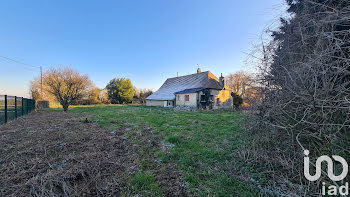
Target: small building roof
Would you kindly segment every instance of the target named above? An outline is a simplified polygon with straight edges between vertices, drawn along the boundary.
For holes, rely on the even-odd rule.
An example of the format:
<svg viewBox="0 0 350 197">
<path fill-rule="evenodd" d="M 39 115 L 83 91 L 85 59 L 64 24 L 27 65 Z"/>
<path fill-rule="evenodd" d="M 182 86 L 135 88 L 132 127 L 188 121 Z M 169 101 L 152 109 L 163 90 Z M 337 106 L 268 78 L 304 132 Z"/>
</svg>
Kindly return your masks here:
<svg viewBox="0 0 350 197">
<path fill-rule="evenodd" d="M 219 89 L 219 90 L 224 88 L 220 83 L 218 78 L 209 71 L 205 71 L 207 72 L 202 72 L 189 75 L 181 76 L 180 77 L 168 78 L 160 88 L 155 92 L 151 95 L 146 98 L 148 100 L 174 100 L 175 98 L 175 93 L 177 93 L 181 91 L 193 89 L 207 89 L 205 88 L 214 89 Z"/>
</svg>

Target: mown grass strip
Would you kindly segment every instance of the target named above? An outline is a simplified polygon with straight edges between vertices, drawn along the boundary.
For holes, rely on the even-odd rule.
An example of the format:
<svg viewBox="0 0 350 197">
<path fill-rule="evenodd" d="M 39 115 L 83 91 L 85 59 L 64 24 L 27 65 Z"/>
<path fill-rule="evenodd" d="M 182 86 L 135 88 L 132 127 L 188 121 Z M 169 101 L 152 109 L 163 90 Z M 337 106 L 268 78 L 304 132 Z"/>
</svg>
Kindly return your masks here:
<svg viewBox="0 0 350 197">
<path fill-rule="evenodd" d="M 179 112 L 171 109 L 137 106 L 94 106 L 92 107 L 76 107 L 70 111 L 78 113 L 85 112 L 96 115 L 93 119 L 103 126 L 113 129 L 119 128 L 126 120 L 129 124 L 138 125 L 147 124 L 163 139 L 163 143 L 169 143 L 173 145 L 168 152 L 152 152 L 162 161 L 174 161 L 182 171 L 185 178 L 184 185 L 189 193 L 196 196 L 258 196 L 258 191 L 256 187 L 237 178 L 241 174 L 242 166 L 242 162 L 235 155 L 235 151 L 244 138 L 244 134 L 239 131 L 239 123 L 242 119 L 242 114 L 231 112 L 214 111 L 192 112 Z"/>
</svg>

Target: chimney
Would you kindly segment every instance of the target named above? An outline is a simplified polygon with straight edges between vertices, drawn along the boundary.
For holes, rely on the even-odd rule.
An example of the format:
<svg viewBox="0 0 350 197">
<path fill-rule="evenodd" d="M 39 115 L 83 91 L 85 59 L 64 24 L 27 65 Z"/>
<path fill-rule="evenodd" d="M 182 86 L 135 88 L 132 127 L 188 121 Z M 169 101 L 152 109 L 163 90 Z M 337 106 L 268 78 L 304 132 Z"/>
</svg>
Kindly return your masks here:
<svg viewBox="0 0 350 197">
<path fill-rule="evenodd" d="M 197 74 L 202 72 L 201 71 L 201 70 L 198 66 L 197 73 Z"/>
<path fill-rule="evenodd" d="M 222 72 L 221 75 L 219 79 L 220 85 L 221 83 L 222 88 L 224 88 L 224 83 L 225 85 L 223 74 L 222 76 Z"/>
</svg>

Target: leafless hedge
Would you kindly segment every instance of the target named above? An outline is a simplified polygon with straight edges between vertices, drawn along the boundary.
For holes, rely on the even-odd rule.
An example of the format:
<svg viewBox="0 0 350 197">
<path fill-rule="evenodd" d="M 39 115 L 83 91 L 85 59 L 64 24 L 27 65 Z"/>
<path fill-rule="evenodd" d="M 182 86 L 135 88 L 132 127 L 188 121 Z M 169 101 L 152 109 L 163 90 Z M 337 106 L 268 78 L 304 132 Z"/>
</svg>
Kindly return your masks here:
<svg viewBox="0 0 350 197">
<path fill-rule="evenodd" d="M 317 192 L 317 184 L 306 182 L 303 173 L 303 149 L 310 149 L 312 159 L 324 154 L 331 155 L 341 155 L 348 161 L 350 161 L 350 62 L 350 1 L 344 0 L 330 0 L 326 1 L 314 0 L 300 0 L 296 1 L 286 1 L 290 4 L 289 12 L 293 14 L 290 20 L 281 20 L 282 24 L 280 30 L 273 33 L 274 40 L 267 46 L 263 46 L 264 58 L 263 63 L 260 67 L 260 73 L 259 77 L 263 99 L 259 108 L 258 125 L 255 129 L 255 133 L 259 136 L 255 142 L 259 144 L 257 158 L 266 162 L 265 166 L 275 173 L 287 179 L 307 186 L 307 190 Z M 342 168 L 336 165 L 334 169 L 340 173 Z M 320 181 L 330 181 L 323 177 Z"/>
</svg>

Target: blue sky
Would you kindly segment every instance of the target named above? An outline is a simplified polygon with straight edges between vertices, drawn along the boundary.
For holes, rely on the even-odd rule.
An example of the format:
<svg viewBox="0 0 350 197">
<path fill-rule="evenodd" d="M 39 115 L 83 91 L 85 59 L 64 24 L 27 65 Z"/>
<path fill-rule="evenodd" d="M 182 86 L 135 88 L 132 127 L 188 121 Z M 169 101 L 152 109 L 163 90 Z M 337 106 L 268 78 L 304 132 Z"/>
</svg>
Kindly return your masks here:
<svg viewBox="0 0 350 197">
<path fill-rule="evenodd" d="M 180 75 L 195 73 L 198 63 L 202 70 L 209 70 L 218 75 L 248 69 L 244 62 L 247 57 L 245 53 L 251 49 L 253 43 L 257 41 L 265 28 L 276 22 L 285 9 L 283 0 L 247 0 L 241 1 L 225 0 L 149 0 L 99 1 L 95 0 L 73 1 L 51 1 L 43 0 L 31 1 L 1 0 L 0 5 L 0 56 L 8 57 L 35 66 L 43 66 L 44 70 L 53 66 L 71 66 L 84 74 L 88 74 L 97 87 L 103 88 L 114 77 L 129 77 L 137 88 L 151 88 L 155 90 L 160 87 L 166 78 L 176 76 L 177 71 Z M 11 62 L 0 58 L 0 95 L 5 94 L 21 96 L 28 96 L 29 81 L 39 74 L 39 69 Z"/>
</svg>

